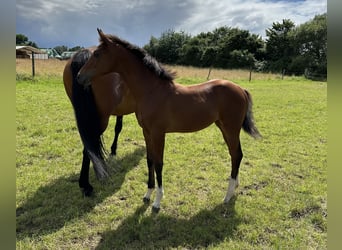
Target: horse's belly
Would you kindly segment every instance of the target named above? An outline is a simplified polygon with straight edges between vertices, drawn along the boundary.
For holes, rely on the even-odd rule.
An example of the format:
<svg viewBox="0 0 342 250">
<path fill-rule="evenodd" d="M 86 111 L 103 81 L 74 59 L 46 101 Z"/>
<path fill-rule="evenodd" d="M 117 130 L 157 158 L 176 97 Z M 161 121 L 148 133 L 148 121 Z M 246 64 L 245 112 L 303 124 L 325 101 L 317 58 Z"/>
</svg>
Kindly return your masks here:
<svg viewBox="0 0 342 250">
<path fill-rule="evenodd" d="M 111 112 L 112 115 L 126 115 L 134 112 L 135 108 L 135 104 L 126 102 L 121 102 L 119 105 L 115 106 L 113 110 Z"/>
<path fill-rule="evenodd" d="M 203 113 L 199 114 L 197 113 L 193 113 L 189 113 L 184 115 L 176 115 L 172 117 L 169 121 L 166 132 L 192 132 L 196 131 L 201 130 L 209 126 L 217 120 L 217 118 L 216 114 L 207 114 Z"/>
</svg>

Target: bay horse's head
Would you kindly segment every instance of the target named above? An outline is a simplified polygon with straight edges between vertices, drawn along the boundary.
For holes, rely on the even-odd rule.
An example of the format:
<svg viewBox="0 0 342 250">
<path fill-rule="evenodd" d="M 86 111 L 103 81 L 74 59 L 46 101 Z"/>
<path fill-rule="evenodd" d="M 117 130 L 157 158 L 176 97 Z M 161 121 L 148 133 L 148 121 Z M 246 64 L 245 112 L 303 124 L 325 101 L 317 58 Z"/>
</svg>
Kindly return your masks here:
<svg viewBox="0 0 342 250">
<path fill-rule="evenodd" d="M 78 74 L 78 83 L 85 85 L 89 85 L 92 79 L 98 76 L 104 75 L 108 73 L 113 72 L 113 67 L 115 70 L 117 60 L 116 59 L 116 55 L 120 49 L 120 46 L 117 45 L 114 40 L 110 39 L 109 36 L 104 34 L 101 29 L 98 28 L 97 30 L 100 37 L 99 40 L 100 44 L 86 63 L 80 70 Z"/>
</svg>

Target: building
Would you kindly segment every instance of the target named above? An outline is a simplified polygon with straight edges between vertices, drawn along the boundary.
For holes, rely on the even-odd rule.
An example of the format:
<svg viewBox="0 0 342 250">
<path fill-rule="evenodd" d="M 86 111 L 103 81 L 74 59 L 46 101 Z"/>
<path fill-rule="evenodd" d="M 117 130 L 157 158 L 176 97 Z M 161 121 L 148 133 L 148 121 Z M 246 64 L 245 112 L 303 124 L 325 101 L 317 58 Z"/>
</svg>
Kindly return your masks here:
<svg viewBox="0 0 342 250">
<path fill-rule="evenodd" d="M 35 48 L 31 46 L 16 46 L 16 58 L 25 58 L 32 59 L 32 56 L 34 56 L 34 59 L 48 59 L 48 54 L 45 52 L 39 49 Z"/>
<path fill-rule="evenodd" d="M 61 59 L 60 60 L 63 58 L 61 56 L 55 49 L 51 48 L 40 48 L 40 50 L 46 52 L 48 55 L 49 60 L 51 58 Z"/>
</svg>

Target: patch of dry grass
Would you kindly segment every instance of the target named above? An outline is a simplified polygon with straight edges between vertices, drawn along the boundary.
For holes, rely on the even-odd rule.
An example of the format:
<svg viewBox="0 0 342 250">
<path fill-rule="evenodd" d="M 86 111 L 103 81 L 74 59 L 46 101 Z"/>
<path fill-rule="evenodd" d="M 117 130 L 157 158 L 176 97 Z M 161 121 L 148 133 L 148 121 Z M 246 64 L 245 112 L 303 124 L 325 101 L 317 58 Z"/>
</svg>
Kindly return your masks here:
<svg viewBox="0 0 342 250">
<path fill-rule="evenodd" d="M 249 79 L 250 74 L 249 70 L 239 69 L 219 69 L 213 68 L 210 72 L 209 79 L 227 79 L 237 81 L 241 80 L 245 81 Z M 178 77 L 202 79 L 207 79 L 209 72 L 209 68 L 200 68 L 189 66 L 173 66 L 167 65 L 166 67 L 177 72 Z M 252 72 L 252 80 L 271 80 L 278 79 L 282 76 L 278 75 L 269 73 L 264 73 Z"/>
<path fill-rule="evenodd" d="M 42 60 L 36 59 L 35 62 L 35 75 L 38 76 L 58 76 L 62 77 L 64 67 L 67 61 L 66 60 L 50 59 L 46 60 Z M 16 73 L 22 75 L 32 75 L 32 63 L 31 59 L 18 59 L 17 57 L 16 62 Z"/>
<path fill-rule="evenodd" d="M 39 60 L 35 59 L 35 72 L 36 76 L 58 76 L 62 77 L 63 70 L 65 65 L 67 61 L 63 60 L 52 59 L 44 60 Z M 164 66 L 177 73 L 177 77 L 188 78 L 203 79 L 207 79 L 209 68 L 199 68 L 188 66 L 176 66 L 166 65 Z M 210 73 L 210 79 L 228 79 L 236 81 L 242 80 L 244 81 L 249 79 L 250 72 L 247 70 L 237 69 L 233 70 L 221 69 L 217 69 L 213 68 Z M 16 59 L 16 74 L 32 75 L 32 63 L 30 59 Z M 280 75 L 273 74 L 267 73 L 262 73 L 252 72 L 252 80 L 270 80 L 279 79 Z"/>
</svg>

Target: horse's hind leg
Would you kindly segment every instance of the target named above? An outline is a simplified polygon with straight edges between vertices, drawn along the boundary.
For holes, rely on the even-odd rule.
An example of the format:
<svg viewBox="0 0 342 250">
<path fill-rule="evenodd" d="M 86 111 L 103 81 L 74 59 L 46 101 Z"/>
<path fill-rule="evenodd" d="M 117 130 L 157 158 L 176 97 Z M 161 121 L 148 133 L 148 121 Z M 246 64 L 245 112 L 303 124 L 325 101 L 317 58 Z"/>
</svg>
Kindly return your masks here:
<svg viewBox="0 0 342 250">
<path fill-rule="evenodd" d="M 229 153 L 231 157 L 231 176 L 230 174 L 228 189 L 226 195 L 224 199 L 224 203 L 228 203 L 231 198 L 233 197 L 235 189 L 237 188 L 239 184 L 238 177 L 239 169 L 241 161 L 243 157 L 243 155 L 241 147 L 239 135 L 240 133 L 240 129 L 236 129 L 232 130 L 225 126 L 219 123 L 215 123 L 220 129 L 223 135 L 225 141 L 228 147 Z"/>
<path fill-rule="evenodd" d="M 229 150 L 231 157 L 231 162 L 232 166 L 231 175 L 229 181 L 228 189 L 226 195 L 224 199 L 224 203 L 228 203 L 233 196 L 234 194 L 235 189 L 238 187 L 239 183 L 238 176 L 240 164 L 242 159 L 243 155 L 241 148 L 240 140 L 239 140 L 235 142 L 231 142 L 228 144 Z M 233 145 L 234 146 L 229 146 L 229 145 Z"/>
<path fill-rule="evenodd" d="M 87 152 L 86 149 L 83 149 L 83 157 L 82 166 L 79 179 L 79 186 L 82 190 L 83 194 L 86 196 L 91 196 L 91 195 L 93 191 L 93 187 L 90 185 L 89 180 L 89 172 L 90 160 Z"/>
<path fill-rule="evenodd" d="M 115 134 L 113 143 L 111 147 L 111 155 L 115 156 L 116 154 L 117 144 L 119 135 L 122 129 L 122 120 L 123 116 L 117 116 L 116 121 L 115 130 Z"/>
</svg>

